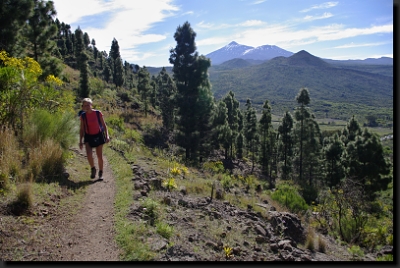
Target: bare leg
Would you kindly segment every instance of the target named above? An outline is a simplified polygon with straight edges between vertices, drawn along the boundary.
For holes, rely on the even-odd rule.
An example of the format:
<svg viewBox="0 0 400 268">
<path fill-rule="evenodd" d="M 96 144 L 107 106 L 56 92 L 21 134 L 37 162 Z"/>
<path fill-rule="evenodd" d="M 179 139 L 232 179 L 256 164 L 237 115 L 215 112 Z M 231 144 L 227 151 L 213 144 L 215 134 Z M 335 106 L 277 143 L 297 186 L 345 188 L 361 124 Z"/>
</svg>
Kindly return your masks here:
<svg viewBox="0 0 400 268">
<path fill-rule="evenodd" d="M 94 162 L 93 158 L 92 149 L 89 145 L 90 144 L 86 142 L 85 145 L 87 156 L 88 161 L 91 168 L 95 167 L 94 166 Z"/>
<path fill-rule="evenodd" d="M 98 162 L 99 170 L 101 170 L 102 172 L 103 168 L 103 158 L 102 151 L 103 145 L 100 145 L 96 147 L 96 153 L 98 160 Z"/>
</svg>

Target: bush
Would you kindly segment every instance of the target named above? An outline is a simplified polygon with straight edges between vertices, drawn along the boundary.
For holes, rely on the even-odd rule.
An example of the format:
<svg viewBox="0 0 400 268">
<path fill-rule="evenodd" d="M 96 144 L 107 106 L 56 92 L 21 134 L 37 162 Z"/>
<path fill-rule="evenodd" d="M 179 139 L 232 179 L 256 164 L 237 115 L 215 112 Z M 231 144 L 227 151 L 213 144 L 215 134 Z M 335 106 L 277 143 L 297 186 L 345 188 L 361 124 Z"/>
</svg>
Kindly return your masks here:
<svg viewBox="0 0 400 268">
<path fill-rule="evenodd" d="M 38 148 L 32 148 L 29 155 L 29 171 L 27 175 L 28 177 L 33 179 L 33 181 L 37 181 L 48 182 L 56 180 L 62 175 L 64 170 L 65 156 L 62 149 L 60 145 L 50 139 L 45 141 L 44 143 L 40 144 Z"/>
<path fill-rule="evenodd" d="M 150 225 L 154 226 L 155 222 L 158 220 L 160 213 L 159 208 L 160 210 L 160 204 L 156 201 L 150 198 L 147 198 L 143 201 L 142 206 L 144 210 L 144 214 L 149 218 L 150 224 Z"/>
<path fill-rule="evenodd" d="M 10 178 L 17 177 L 20 172 L 21 168 L 21 156 L 19 152 L 17 140 L 11 129 L 5 128 L 0 131 L 0 189 L 7 189 L 10 182 Z"/>
<path fill-rule="evenodd" d="M 305 247 L 311 251 L 313 251 L 315 250 L 315 246 L 314 242 L 315 234 L 314 230 L 312 228 L 308 228 L 307 236 L 306 238 Z"/>
<path fill-rule="evenodd" d="M 325 253 L 326 252 L 327 244 L 326 246 L 326 241 L 320 236 L 318 236 L 318 251 L 322 253 Z"/>
<path fill-rule="evenodd" d="M 272 193 L 271 198 L 276 201 L 287 207 L 290 211 L 294 213 L 297 213 L 308 210 L 308 206 L 302 196 L 300 195 L 295 187 L 286 182 L 277 186 L 277 190 Z"/>
<path fill-rule="evenodd" d="M 16 198 L 10 205 L 11 210 L 13 214 L 17 215 L 21 215 L 31 207 L 33 203 L 33 198 L 32 187 L 31 183 L 24 183 L 18 186 L 18 188 Z"/>
<path fill-rule="evenodd" d="M 46 110 L 35 110 L 32 114 L 28 120 L 28 124 L 25 124 L 24 133 L 24 140 L 30 148 L 35 147 L 33 148 L 39 147 L 39 144 L 49 139 L 53 139 L 56 143 L 60 144 L 63 149 L 66 150 L 77 140 L 78 136 L 78 132 L 79 122 L 73 113 L 68 112 L 60 113 L 51 113 Z"/>
<path fill-rule="evenodd" d="M 161 222 L 160 222 L 156 224 L 156 229 L 157 233 L 158 233 L 163 237 L 167 239 L 169 239 L 172 235 L 174 230 L 173 226 L 170 226 L 169 224 Z"/>
</svg>

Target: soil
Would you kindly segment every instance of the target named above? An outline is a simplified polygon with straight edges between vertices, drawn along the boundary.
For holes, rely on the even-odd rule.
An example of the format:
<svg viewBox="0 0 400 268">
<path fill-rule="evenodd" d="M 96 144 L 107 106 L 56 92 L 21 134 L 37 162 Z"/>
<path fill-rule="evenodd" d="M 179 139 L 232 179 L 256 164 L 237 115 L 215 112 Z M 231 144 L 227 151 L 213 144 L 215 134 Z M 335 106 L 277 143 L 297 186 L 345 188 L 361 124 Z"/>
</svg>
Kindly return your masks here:
<svg viewBox="0 0 400 268">
<path fill-rule="evenodd" d="M 114 224 L 113 220 L 114 210 L 115 180 L 107 159 L 103 156 L 104 180 L 94 179 L 93 184 L 89 185 L 87 191 L 85 200 L 82 208 L 65 231 L 62 240 L 70 247 L 64 247 L 62 259 L 66 260 L 77 261 L 100 261 L 104 260 L 111 261 L 119 261 L 119 250 L 114 239 L 115 235 Z M 97 167 L 97 158 L 94 153 L 94 160 Z"/>
<path fill-rule="evenodd" d="M 275 227 L 271 225 L 271 217 L 254 212 L 250 206 L 247 210 L 240 209 L 226 201 L 192 196 L 179 192 L 167 194 L 161 189 L 152 189 L 155 194 L 164 196 L 168 206 L 167 223 L 175 227 L 176 237 L 168 241 L 156 233 L 145 238 L 157 255 L 155 261 L 276 261 L 294 260 L 307 261 L 349 261 L 352 257 L 345 246 L 338 245 L 335 240 L 327 236 L 320 234 L 326 244 L 326 252 L 311 251 L 295 243 L 286 237 L 279 237 Z M 114 199 L 116 191 L 115 178 L 109 163 L 104 156 L 104 181 L 89 179 L 74 186 L 88 185 L 83 202 L 75 204 L 77 212 L 67 216 L 57 208 L 69 192 L 65 190 L 61 196 L 52 197 L 52 202 L 37 204 L 32 208 L 29 217 L 10 215 L 4 207 L 0 211 L 0 252 L 2 261 L 120 261 L 121 252 L 116 243 L 114 225 Z M 148 158 L 136 161 L 132 166 L 134 186 L 150 184 L 149 180 L 157 176 L 156 165 Z M 72 150 L 83 166 L 69 168 L 67 177 L 85 169 L 88 173 L 86 155 L 76 148 Z M 139 202 L 134 201 L 128 217 L 133 222 L 146 219 Z M 137 200 L 150 193 L 138 187 L 132 199 Z M 266 207 L 265 215 L 277 213 L 266 200 L 261 206 Z M 227 242 L 232 249 L 234 254 L 228 259 L 224 254 L 224 247 Z M 374 256 L 366 255 L 363 260 L 374 260 Z M 227 236 L 233 239 L 227 241 Z"/>
<path fill-rule="evenodd" d="M 80 183 L 69 181 L 69 185 L 62 185 L 63 193 L 58 196 L 52 196 L 51 201 L 40 204 L 36 204 L 24 215 L 16 217 L 3 204 L 0 214 L 0 258 L 5 261 L 118 261 L 120 253 L 115 241 L 114 216 L 115 179 L 107 159 L 103 157 L 104 162 L 103 171 L 104 180 L 90 179 L 88 170 L 88 180 Z M 72 188 L 71 183 L 77 191 L 82 185 L 87 185 L 86 193 L 82 203 L 71 204 L 76 206 L 78 210 L 75 214 L 68 214 L 58 208 L 63 199 L 69 196 L 67 188 Z M 72 151 L 79 158 L 82 168 L 88 166 L 86 153 L 74 147 Z M 83 172 L 78 167 L 67 169 L 66 178 L 71 173 Z M 94 152 L 94 160 L 97 167 L 97 158 Z"/>
</svg>

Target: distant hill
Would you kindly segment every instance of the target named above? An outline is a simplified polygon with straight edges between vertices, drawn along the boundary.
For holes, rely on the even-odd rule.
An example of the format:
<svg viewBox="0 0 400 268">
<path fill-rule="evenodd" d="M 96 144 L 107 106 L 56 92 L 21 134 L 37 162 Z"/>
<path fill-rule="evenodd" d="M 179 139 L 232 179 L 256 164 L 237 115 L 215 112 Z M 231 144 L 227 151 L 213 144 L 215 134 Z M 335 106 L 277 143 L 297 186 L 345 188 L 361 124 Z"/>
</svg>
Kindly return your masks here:
<svg viewBox="0 0 400 268">
<path fill-rule="evenodd" d="M 380 65 L 393 65 L 393 58 L 386 57 L 383 57 L 379 58 L 369 58 L 362 60 L 341 60 L 323 59 L 323 60 L 331 64 L 347 64 L 351 65 L 358 64 Z"/>
<path fill-rule="evenodd" d="M 302 50 L 289 57 L 280 56 L 266 61 L 249 60 L 237 58 L 226 61 L 218 65 L 212 65 L 209 69 L 209 77 L 214 95 L 217 100 L 225 96 L 231 89 L 237 98 L 243 105 L 249 97 L 255 106 L 260 107 L 267 98 L 272 106 L 272 112 L 277 115 L 281 115 L 286 110 L 292 111 L 296 104 L 295 97 L 301 87 L 307 87 L 310 92 L 312 110 L 318 118 L 327 117 L 347 120 L 351 115 L 356 114 L 363 116 L 371 114 L 393 117 L 393 65 L 389 65 L 350 63 L 346 61 L 327 61 Z M 162 69 L 147 67 L 150 73 L 156 76 Z M 166 67 L 167 71 L 172 75 L 172 67 Z"/>
<path fill-rule="evenodd" d="M 393 78 L 389 76 L 375 73 L 345 68 L 341 65 L 330 64 L 320 58 L 316 57 L 305 51 L 301 51 L 289 57 L 277 57 L 258 65 L 248 65 L 242 68 L 227 68 L 223 69 L 219 66 L 212 66 L 209 70 L 210 80 L 214 94 L 217 99 L 222 98 L 231 90 L 235 93 L 237 99 L 243 103 L 250 98 L 254 104 L 262 105 L 265 100 L 269 100 L 275 114 L 281 114 L 286 110 L 291 111 L 296 105 L 295 98 L 300 88 L 305 87 L 309 88 L 313 110 L 320 116 L 329 116 L 340 118 L 342 113 L 347 120 L 349 114 L 360 113 L 362 109 L 371 109 L 378 113 L 378 109 L 393 109 Z"/>
</svg>

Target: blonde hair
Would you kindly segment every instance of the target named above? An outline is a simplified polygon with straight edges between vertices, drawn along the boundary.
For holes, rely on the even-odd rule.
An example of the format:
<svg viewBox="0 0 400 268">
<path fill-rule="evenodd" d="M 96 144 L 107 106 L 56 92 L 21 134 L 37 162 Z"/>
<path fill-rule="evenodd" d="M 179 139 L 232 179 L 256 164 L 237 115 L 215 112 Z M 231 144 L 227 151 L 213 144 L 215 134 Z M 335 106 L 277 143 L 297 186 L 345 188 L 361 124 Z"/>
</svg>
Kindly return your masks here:
<svg viewBox="0 0 400 268">
<path fill-rule="evenodd" d="M 92 100 L 89 98 L 84 98 L 82 102 L 82 103 L 86 102 L 92 104 Z"/>
</svg>

